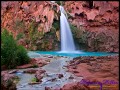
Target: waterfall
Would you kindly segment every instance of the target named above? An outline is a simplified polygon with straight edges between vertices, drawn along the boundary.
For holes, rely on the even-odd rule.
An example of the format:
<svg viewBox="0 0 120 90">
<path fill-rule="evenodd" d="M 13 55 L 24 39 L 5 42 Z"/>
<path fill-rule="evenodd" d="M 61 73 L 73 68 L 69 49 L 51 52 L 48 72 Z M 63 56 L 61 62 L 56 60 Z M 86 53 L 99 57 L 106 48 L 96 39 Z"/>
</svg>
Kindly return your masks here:
<svg viewBox="0 0 120 90">
<path fill-rule="evenodd" d="M 61 36 L 61 51 L 63 52 L 76 51 L 74 42 L 73 38 L 69 24 L 65 15 L 67 15 L 63 7 L 61 5 L 60 8 L 61 14 L 60 18 L 60 22 Z"/>
</svg>

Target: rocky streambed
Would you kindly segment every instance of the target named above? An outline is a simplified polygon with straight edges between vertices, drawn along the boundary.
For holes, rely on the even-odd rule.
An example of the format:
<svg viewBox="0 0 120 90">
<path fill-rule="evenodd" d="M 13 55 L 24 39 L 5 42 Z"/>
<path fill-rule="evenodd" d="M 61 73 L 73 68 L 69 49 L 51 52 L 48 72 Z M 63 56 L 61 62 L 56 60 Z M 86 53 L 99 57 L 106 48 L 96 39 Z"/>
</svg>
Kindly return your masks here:
<svg viewBox="0 0 120 90">
<path fill-rule="evenodd" d="M 79 78 L 77 77 L 76 77 L 70 73 L 68 72 L 66 72 L 66 68 L 64 66 L 66 65 L 66 61 L 70 60 L 70 58 L 60 57 L 49 57 L 51 58 L 50 62 L 46 65 L 40 68 L 38 68 L 34 69 L 33 68 L 31 69 L 21 70 L 28 73 L 30 73 L 30 70 L 32 73 L 32 69 L 34 73 L 34 70 L 36 70 L 36 73 L 34 74 L 26 74 L 22 73 L 20 76 L 18 75 L 21 79 L 17 85 L 17 89 L 20 90 L 48 90 L 45 88 L 51 88 L 52 90 L 57 89 L 63 87 L 63 85 L 68 83 L 69 82 L 74 82 L 74 81 L 82 79 L 82 78 L 77 79 Z M 37 83 L 32 83 L 32 82 L 30 83 L 31 78 L 35 78 L 35 77 L 37 78 L 39 82 Z M 73 79 L 70 79 L 70 77 L 74 77 Z"/>
<path fill-rule="evenodd" d="M 104 80 L 112 80 L 116 82 L 118 82 L 118 55 L 108 56 L 87 56 L 79 57 L 75 58 L 58 56 L 46 55 L 42 55 L 34 53 L 29 53 L 32 59 L 30 64 L 25 65 L 21 66 L 18 66 L 17 69 L 11 70 L 2 71 L 3 82 L 6 82 L 4 81 L 9 80 L 14 77 L 14 79 L 10 80 L 17 84 L 14 84 L 10 87 L 19 90 L 82 90 L 100 90 L 97 88 L 91 87 L 90 85 L 80 84 L 80 81 L 84 79 L 93 82 L 101 82 Z M 115 90 L 118 90 L 118 84 L 116 84 L 116 86 L 114 89 Z M 9 84 L 5 84 L 8 86 L 9 86 Z M 114 90 L 113 89 L 108 89 L 110 90 Z M 6 90 L 8 89 L 4 89 L 2 90 Z"/>
<path fill-rule="evenodd" d="M 81 77 L 83 77 L 83 81 L 81 82 L 72 83 L 64 85 L 63 90 L 119 90 L 119 63 L 118 65 L 119 61 L 119 56 L 117 55 L 112 55 L 110 56 L 98 56 L 100 57 L 96 56 L 84 57 L 79 57 L 75 58 L 71 61 L 69 63 L 67 67 L 68 67 L 68 71 L 72 73 L 76 76 Z"/>
<path fill-rule="evenodd" d="M 74 82 L 79 81 L 83 78 L 81 77 L 77 77 L 75 76 L 71 73 L 67 72 L 67 68 L 66 68 L 68 61 L 72 60 L 74 58 L 66 57 L 57 56 L 45 55 L 41 55 L 37 54 L 31 55 L 30 53 L 32 59 L 30 64 L 22 65 L 24 66 L 20 66 L 16 67 L 19 69 L 16 69 L 8 71 L 2 71 L 7 73 L 5 74 L 13 74 L 11 75 L 19 77 L 19 80 L 16 85 L 17 90 L 53 90 L 62 88 L 64 85 L 70 82 Z M 32 68 L 35 67 L 35 64 L 34 65 L 33 67 L 33 63 L 37 63 L 36 64 L 37 66 L 36 68 Z M 9 73 L 10 72 L 12 73 Z"/>
</svg>

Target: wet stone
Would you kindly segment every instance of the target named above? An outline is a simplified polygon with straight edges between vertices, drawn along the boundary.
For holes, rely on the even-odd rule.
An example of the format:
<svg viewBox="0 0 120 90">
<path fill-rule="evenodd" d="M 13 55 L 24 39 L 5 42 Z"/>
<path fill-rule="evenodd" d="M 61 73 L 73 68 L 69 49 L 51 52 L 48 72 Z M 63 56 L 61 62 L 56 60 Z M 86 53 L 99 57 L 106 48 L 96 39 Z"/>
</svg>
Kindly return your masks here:
<svg viewBox="0 0 120 90">
<path fill-rule="evenodd" d="M 40 84 L 40 82 L 32 82 L 27 84 L 30 84 L 28 85 Z"/>
<path fill-rule="evenodd" d="M 17 70 L 13 70 L 9 71 L 9 74 L 12 74 L 17 72 Z"/>
<path fill-rule="evenodd" d="M 58 74 L 58 78 L 60 78 L 64 77 L 63 74 Z"/>
<path fill-rule="evenodd" d="M 49 87 L 45 87 L 45 90 L 51 90 L 51 88 Z"/>
<path fill-rule="evenodd" d="M 52 78 L 53 79 L 49 80 L 53 82 L 56 81 L 56 78 Z"/>
<path fill-rule="evenodd" d="M 76 69 L 77 69 L 77 66 L 74 66 L 71 68 Z"/>
<path fill-rule="evenodd" d="M 30 69 L 25 71 L 23 72 L 26 73 L 32 74 L 36 73 L 37 70 L 33 69 Z"/>
<path fill-rule="evenodd" d="M 77 71 L 73 71 L 73 73 L 80 73 Z"/>
<path fill-rule="evenodd" d="M 74 77 L 72 76 L 70 76 L 69 79 L 74 79 Z"/>
<path fill-rule="evenodd" d="M 48 58 L 53 58 L 53 56 L 48 56 Z"/>
</svg>

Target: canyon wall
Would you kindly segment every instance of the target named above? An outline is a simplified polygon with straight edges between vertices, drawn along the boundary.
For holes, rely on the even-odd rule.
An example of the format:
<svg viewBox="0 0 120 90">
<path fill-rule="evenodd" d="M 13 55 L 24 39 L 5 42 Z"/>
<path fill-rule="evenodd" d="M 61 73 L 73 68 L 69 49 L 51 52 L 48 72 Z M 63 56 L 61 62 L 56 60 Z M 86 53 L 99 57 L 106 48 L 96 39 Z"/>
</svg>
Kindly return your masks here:
<svg viewBox="0 0 120 90">
<path fill-rule="evenodd" d="M 60 38 L 59 34 L 60 30 L 60 19 L 59 21 L 60 14 L 59 5 L 56 3 L 52 3 L 49 1 L 11 1 L 13 2 L 7 1 L 2 1 L 1 12 L 1 26 L 2 28 L 6 28 L 10 32 L 12 32 L 15 38 L 18 38 L 18 43 L 24 45 L 26 48 L 34 50 L 59 50 L 60 48 Z M 119 2 L 117 1 L 63 1 L 63 6 L 65 9 L 68 15 L 68 20 L 70 24 L 76 44 L 78 48 L 83 50 L 86 51 L 103 51 L 114 52 L 118 52 L 119 42 L 118 40 L 119 36 L 119 7 Z"/>
<path fill-rule="evenodd" d="M 119 2 L 117 1 L 66 1 L 64 4 L 65 9 L 68 13 L 69 17 L 68 15 L 69 22 L 73 25 L 78 28 L 77 32 L 82 32 L 80 33 L 76 33 L 74 38 L 76 38 L 76 39 L 79 44 L 80 47 L 80 45 L 87 46 L 85 47 L 87 51 L 103 51 L 114 52 L 118 52 L 119 42 L 118 40 L 119 36 Z M 85 41 L 81 41 L 82 38 Z"/>
<path fill-rule="evenodd" d="M 52 26 L 53 20 L 55 18 L 58 20 L 58 17 L 56 17 L 58 15 L 54 14 L 59 12 L 59 6 L 57 4 L 46 1 L 26 1 L 28 2 L 22 1 L 24 2 L 20 1 L 15 1 L 11 2 L 7 1 L 7 2 L 5 1 L 3 2 L 2 3 L 1 13 L 2 27 L 13 31 L 14 31 L 15 28 L 11 27 L 16 23 L 17 23 L 18 20 L 19 22 L 24 21 L 25 23 L 25 27 L 28 27 L 31 22 L 34 21 L 37 23 L 35 24 L 39 24 L 38 27 L 38 31 L 42 31 L 43 30 L 45 32 L 51 31 L 50 30 Z"/>
<path fill-rule="evenodd" d="M 55 38 L 57 42 L 57 39 L 55 37 L 57 37 L 57 35 L 58 34 L 54 33 L 56 35 L 48 35 L 52 37 L 52 40 L 49 36 L 49 40 L 47 40 L 45 39 L 44 43 L 42 39 L 43 37 L 44 39 L 44 35 L 47 33 L 52 31 L 53 32 L 54 27 L 51 25 L 53 25 L 53 21 L 56 20 L 56 21 L 59 20 L 59 5 L 55 3 L 52 3 L 48 1 L 2 1 L 1 8 L 1 26 L 2 28 L 6 28 L 8 31 L 13 33 L 14 37 L 19 39 L 18 42 L 20 44 L 21 44 L 27 48 L 30 49 L 34 50 L 39 49 L 45 50 L 46 47 L 48 48 L 46 50 L 50 50 L 54 49 L 55 45 L 53 45 L 55 41 L 54 38 Z M 42 47 L 44 48 L 40 48 L 40 46 Z M 49 41 L 48 42 L 48 43 L 45 42 Z M 48 44 L 49 42 L 49 46 Z M 51 46 L 52 45 L 54 46 Z"/>
</svg>

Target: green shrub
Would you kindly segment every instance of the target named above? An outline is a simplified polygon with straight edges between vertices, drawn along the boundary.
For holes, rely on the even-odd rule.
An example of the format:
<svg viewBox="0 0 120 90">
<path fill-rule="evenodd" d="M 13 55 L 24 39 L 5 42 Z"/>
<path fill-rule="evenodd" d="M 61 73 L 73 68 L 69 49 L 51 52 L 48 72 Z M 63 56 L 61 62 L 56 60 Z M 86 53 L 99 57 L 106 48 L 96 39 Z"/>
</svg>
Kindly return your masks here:
<svg viewBox="0 0 120 90">
<path fill-rule="evenodd" d="M 23 33 L 19 33 L 16 38 L 18 40 L 24 37 L 24 34 Z"/>
<path fill-rule="evenodd" d="M 70 23 L 71 32 L 72 30 L 73 37 L 80 37 L 82 32 L 82 31 L 78 29 L 78 28 L 71 24 Z"/>
<path fill-rule="evenodd" d="M 56 1 L 57 4 L 60 5 L 64 6 L 64 2 L 62 1 Z"/>
<path fill-rule="evenodd" d="M 20 65 L 24 64 L 29 63 L 29 58 L 27 54 L 27 52 L 23 46 L 19 45 L 16 51 L 17 55 L 17 61 L 18 65 Z"/>
<path fill-rule="evenodd" d="M 24 64 L 29 62 L 29 57 L 27 56 L 27 52 L 24 48 L 23 46 L 18 46 L 16 40 L 14 40 L 13 35 L 10 33 L 5 29 L 4 29 L 1 34 L 1 65 L 6 65 L 6 67 L 10 69 L 11 68 L 15 68 L 16 66 Z"/>
<path fill-rule="evenodd" d="M 37 24 L 36 26 L 34 21 L 32 21 L 29 26 L 28 31 L 29 34 L 28 35 L 27 41 L 29 41 L 28 44 L 31 45 L 29 49 L 32 50 L 34 49 L 32 49 L 34 45 L 35 47 L 36 45 L 37 40 L 39 40 L 39 38 L 43 37 L 43 31 L 39 32 L 38 33 L 37 27 L 38 29 L 38 25 Z"/>
<path fill-rule="evenodd" d="M 53 26 L 51 27 L 53 27 L 57 30 L 61 29 L 60 28 L 60 22 L 56 20 L 53 22 Z"/>
<path fill-rule="evenodd" d="M 61 5 L 60 1 L 56 1 L 57 4 L 60 5 Z"/>
<path fill-rule="evenodd" d="M 38 81 L 36 77 L 35 77 L 31 79 L 31 82 L 37 82 Z"/>
<path fill-rule="evenodd" d="M 15 52 L 15 51 L 17 48 L 16 42 L 15 41 L 12 35 L 7 32 L 9 31 L 5 30 L 3 31 L 1 37 L 2 35 L 2 38 L 1 51 L 2 49 L 1 53 L 1 57 L 2 59 L 1 64 L 3 65 L 4 64 L 8 67 L 10 68 L 12 64 L 14 67 L 14 63 L 16 63 L 15 58 L 16 60 L 17 56 Z"/>
<path fill-rule="evenodd" d="M 38 68 L 39 66 L 37 64 L 33 64 L 32 68 Z"/>
</svg>

